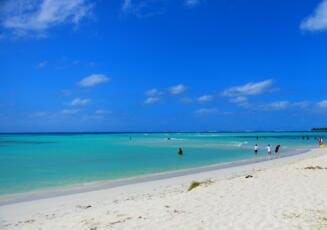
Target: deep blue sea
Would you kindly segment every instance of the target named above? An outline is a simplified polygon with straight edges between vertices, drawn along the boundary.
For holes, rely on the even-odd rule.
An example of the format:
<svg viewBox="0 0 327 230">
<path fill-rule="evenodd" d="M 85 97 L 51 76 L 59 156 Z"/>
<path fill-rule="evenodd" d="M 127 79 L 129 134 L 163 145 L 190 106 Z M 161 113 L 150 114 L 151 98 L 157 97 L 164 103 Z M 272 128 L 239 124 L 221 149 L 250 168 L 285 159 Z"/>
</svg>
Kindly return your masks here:
<svg viewBox="0 0 327 230">
<path fill-rule="evenodd" d="M 281 154 L 286 154 L 297 150 L 306 149 L 317 146 L 315 136 L 325 136 L 327 133 L 309 132 L 240 132 L 238 133 L 153 133 L 89 134 L 0 134 L 0 195 L 39 190 L 97 181 L 131 177 L 148 174 L 228 162 L 253 158 L 253 145 L 257 143 L 259 147 L 259 157 L 266 157 L 266 152 L 265 148 L 268 143 L 274 146 L 279 143 L 282 147 Z M 184 154 L 181 158 L 177 153 L 179 147 L 183 148 Z M 304 140 L 303 136 L 310 136 Z"/>
</svg>

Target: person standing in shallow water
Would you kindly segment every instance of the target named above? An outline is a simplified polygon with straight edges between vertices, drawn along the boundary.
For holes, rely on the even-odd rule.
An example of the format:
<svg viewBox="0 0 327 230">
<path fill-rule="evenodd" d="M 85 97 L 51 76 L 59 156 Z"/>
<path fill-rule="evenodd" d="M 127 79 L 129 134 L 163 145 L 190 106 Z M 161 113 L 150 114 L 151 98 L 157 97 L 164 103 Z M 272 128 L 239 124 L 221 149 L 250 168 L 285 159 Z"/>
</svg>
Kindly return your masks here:
<svg viewBox="0 0 327 230">
<path fill-rule="evenodd" d="M 183 151 L 182 148 L 179 148 L 178 153 L 179 156 L 182 156 L 183 155 Z"/>
<path fill-rule="evenodd" d="M 266 148 L 267 150 L 268 156 L 271 156 L 271 147 L 269 143 Z"/>
<path fill-rule="evenodd" d="M 276 145 L 275 150 L 275 154 L 278 158 L 279 156 L 279 152 L 281 145 Z"/>
<path fill-rule="evenodd" d="M 256 143 L 254 146 L 254 153 L 256 157 L 258 154 L 258 145 Z"/>
</svg>

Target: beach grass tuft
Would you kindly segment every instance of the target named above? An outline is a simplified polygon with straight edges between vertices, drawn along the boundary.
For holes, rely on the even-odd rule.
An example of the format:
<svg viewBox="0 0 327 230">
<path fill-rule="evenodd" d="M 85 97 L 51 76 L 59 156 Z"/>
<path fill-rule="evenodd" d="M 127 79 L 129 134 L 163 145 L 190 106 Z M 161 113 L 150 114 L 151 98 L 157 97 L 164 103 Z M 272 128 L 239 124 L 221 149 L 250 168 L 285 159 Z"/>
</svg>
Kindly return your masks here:
<svg viewBox="0 0 327 230">
<path fill-rule="evenodd" d="M 207 181 L 198 182 L 200 181 L 192 181 L 192 182 L 189 187 L 188 190 L 189 191 L 190 191 L 202 185 L 205 185 L 206 186 L 214 182 L 210 180 L 205 180 Z"/>
</svg>

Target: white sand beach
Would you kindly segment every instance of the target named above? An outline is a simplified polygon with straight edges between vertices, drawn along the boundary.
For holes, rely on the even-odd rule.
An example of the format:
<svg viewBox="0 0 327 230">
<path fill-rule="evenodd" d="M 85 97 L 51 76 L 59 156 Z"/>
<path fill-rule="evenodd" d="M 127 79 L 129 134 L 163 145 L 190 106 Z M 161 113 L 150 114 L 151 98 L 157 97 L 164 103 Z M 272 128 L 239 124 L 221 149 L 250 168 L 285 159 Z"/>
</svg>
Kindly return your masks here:
<svg viewBox="0 0 327 230">
<path fill-rule="evenodd" d="M 205 172 L 166 179 L 127 185 L 119 187 L 101 190 L 17 203 L 8 205 L 0 206 L 0 229 L 84 229 L 88 230 L 105 229 L 247 229 L 327 229 L 327 149 L 315 149 L 307 153 L 285 158 L 237 167 Z M 190 191 L 188 189 L 192 181 L 207 181 L 211 182 L 199 186 Z M 246 178 L 249 174 L 253 177 Z"/>
</svg>

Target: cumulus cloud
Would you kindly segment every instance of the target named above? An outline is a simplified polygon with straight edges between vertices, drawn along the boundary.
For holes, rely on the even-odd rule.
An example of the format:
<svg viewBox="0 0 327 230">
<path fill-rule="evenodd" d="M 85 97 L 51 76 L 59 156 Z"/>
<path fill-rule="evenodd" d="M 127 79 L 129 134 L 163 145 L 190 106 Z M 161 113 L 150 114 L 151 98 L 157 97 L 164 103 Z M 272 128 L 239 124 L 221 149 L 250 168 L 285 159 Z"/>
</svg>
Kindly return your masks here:
<svg viewBox="0 0 327 230">
<path fill-rule="evenodd" d="M 194 110 L 194 114 L 199 116 L 204 115 L 214 115 L 219 114 L 219 110 L 216 108 L 201 108 L 199 109 L 195 111 Z"/>
<path fill-rule="evenodd" d="M 283 110 L 289 108 L 292 104 L 290 102 L 286 101 L 278 101 L 270 103 L 266 104 L 261 104 L 263 105 L 259 106 L 259 109 L 268 111 L 275 110 Z"/>
<path fill-rule="evenodd" d="M 327 30 L 327 0 L 323 0 L 316 9 L 314 13 L 310 16 L 303 20 L 301 24 L 300 23 L 300 27 L 302 30 L 313 31 L 320 31 Z"/>
<path fill-rule="evenodd" d="M 292 103 L 292 106 L 298 108 L 304 109 L 310 107 L 312 104 L 312 102 L 308 101 L 300 101 Z"/>
<path fill-rule="evenodd" d="M 76 98 L 72 100 L 69 104 L 73 106 L 84 106 L 90 103 L 91 101 L 91 99 L 85 98 L 87 99 Z"/>
<path fill-rule="evenodd" d="M 174 95 L 180 94 L 186 91 L 187 89 L 187 87 L 186 86 L 182 84 L 178 84 L 178 85 L 173 86 L 169 88 L 169 92 Z"/>
<path fill-rule="evenodd" d="M 146 98 L 146 100 L 144 102 L 144 104 L 152 104 L 156 103 L 160 101 L 160 98 L 156 97 L 150 97 Z"/>
<path fill-rule="evenodd" d="M 229 101 L 234 104 L 243 105 L 248 103 L 248 101 L 247 97 L 241 96 L 237 96 L 239 97 L 231 98 Z"/>
<path fill-rule="evenodd" d="M 273 86 L 273 81 L 271 80 L 264 80 L 266 81 L 256 82 L 250 82 L 244 85 L 239 86 L 235 86 L 227 89 L 223 91 L 222 95 L 225 96 L 233 97 L 246 96 L 257 95 L 266 93 L 271 92 L 271 88 L 269 88 Z"/>
<path fill-rule="evenodd" d="M 327 100 L 323 100 L 319 102 L 318 101 L 317 106 L 320 108 L 327 108 Z"/>
<path fill-rule="evenodd" d="M 111 80 L 110 79 L 110 78 L 103 74 L 93 74 L 91 75 L 86 77 L 81 80 L 78 84 L 82 87 L 91 87 L 95 86 L 99 84 L 105 83 Z"/>
<path fill-rule="evenodd" d="M 156 88 L 152 88 L 152 89 L 146 91 L 145 94 L 147 97 L 157 97 L 163 94 L 164 93 Z"/>
<path fill-rule="evenodd" d="M 213 100 L 213 96 L 209 95 L 204 95 L 199 97 L 198 96 L 197 101 L 200 103 L 204 103 L 209 102 Z"/>
<path fill-rule="evenodd" d="M 2 17 L 1 18 L 1 23 L 3 27 L 14 32 L 17 35 L 26 35 L 30 33 L 33 33 L 38 35 L 43 34 L 49 29 L 56 26 L 69 23 L 74 25 L 78 25 L 82 19 L 90 15 L 93 7 L 89 0 L 5 0 L 0 9 Z"/>
</svg>

